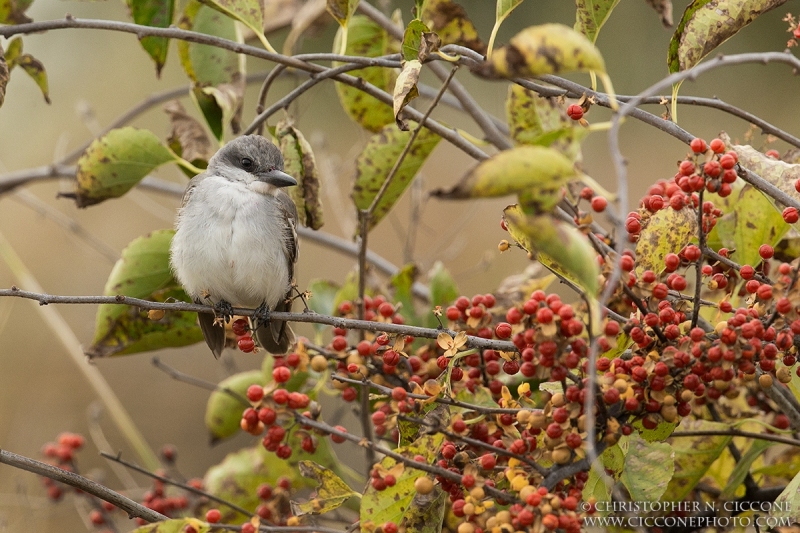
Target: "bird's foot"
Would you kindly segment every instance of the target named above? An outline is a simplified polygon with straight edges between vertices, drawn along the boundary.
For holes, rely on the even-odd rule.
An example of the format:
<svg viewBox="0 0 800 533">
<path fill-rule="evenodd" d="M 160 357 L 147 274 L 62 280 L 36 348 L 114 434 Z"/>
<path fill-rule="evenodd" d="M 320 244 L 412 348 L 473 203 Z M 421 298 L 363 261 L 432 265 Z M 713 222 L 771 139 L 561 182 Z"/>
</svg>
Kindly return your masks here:
<svg viewBox="0 0 800 533">
<path fill-rule="evenodd" d="M 267 303 L 263 303 L 255 310 L 252 318 L 254 326 L 253 330 L 257 330 L 260 326 L 269 324 L 271 319 L 270 315 L 271 313 L 269 307 L 265 304 Z"/>
<path fill-rule="evenodd" d="M 233 306 L 228 302 L 224 300 L 221 300 L 214 305 L 215 319 L 215 323 L 224 326 L 225 323 L 229 323 L 233 315 Z"/>
</svg>

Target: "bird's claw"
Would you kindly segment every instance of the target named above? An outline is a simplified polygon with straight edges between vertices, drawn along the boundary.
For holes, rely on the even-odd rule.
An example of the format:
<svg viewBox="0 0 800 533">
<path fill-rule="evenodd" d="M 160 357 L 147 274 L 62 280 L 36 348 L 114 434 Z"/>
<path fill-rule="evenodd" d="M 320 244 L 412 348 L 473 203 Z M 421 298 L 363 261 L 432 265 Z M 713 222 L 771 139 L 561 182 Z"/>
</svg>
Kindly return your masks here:
<svg viewBox="0 0 800 533">
<path fill-rule="evenodd" d="M 260 326 L 269 324 L 271 318 L 270 315 L 270 310 L 268 306 L 263 302 L 259 307 L 255 309 L 253 316 L 254 329 L 258 329 Z"/>
<path fill-rule="evenodd" d="M 227 301 L 222 300 L 214 304 L 215 322 L 222 324 L 230 322 L 233 315 L 233 306 Z"/>
</svg>

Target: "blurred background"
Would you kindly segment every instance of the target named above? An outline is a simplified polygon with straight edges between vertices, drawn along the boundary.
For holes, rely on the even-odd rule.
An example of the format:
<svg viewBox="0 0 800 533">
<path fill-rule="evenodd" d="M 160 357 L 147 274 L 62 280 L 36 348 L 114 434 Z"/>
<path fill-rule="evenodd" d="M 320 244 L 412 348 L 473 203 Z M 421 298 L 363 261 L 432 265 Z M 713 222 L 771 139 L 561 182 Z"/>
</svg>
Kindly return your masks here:
<svg viewBox="0 0 800 533">
<path fill-rule="evenodd" d="M 174 42 L 160 79 L 133 34 L 71 29 L 24 36 L 24 49 L 44 63 L 49 76 L 52 105 L 47 105 L 31 79 L 15 71 L 0 112 L 0 175 L 51 163 L 90 139 L 113 120 L 152 94 L 189 85 L 178 61 Z M 55 194 L 73 189 L 70 182 L 45 181 L 0 196 L 0 236 L 49 294 L 100 295 L 116 256 L 132 239 L 155 229 L 171 227 L 179 198 L 134 189 L 125 197 L 82 210 Z M 112 450 L 135 459 L 120 433 L 100 409 L 94 391 L 43 317 L 35 302 L 3 297 L 0 301 L 0 448 L 41 459 L 40 447 L 65 430 L 89 434 L 90 425 L 102 431 Z M 497 242 L 507 236 L 498 226 L 502 208 L 513 199 L 451 203 L 426 198 L 429 190 L 454 184 L 474 163 L 461 152 L 442 141 L 394 212 L 370 234 L 370 248 L 397 265 L 413 259 L 425 274 L 437 260 L 443 261 L 466 296 L 493 291 L 505 277 L 521 271 L 530 263 L 521 252 L 497 253 Z M 199 476 L 230 452 L 251 443 L 252 437 L 241 436 L 211 447 L 202 419 L 208 392 L 174 381 L 151 364 L 152 353 L 81 363 L 95 365 L 154 450 L 166 443 L 177 445 L 180 469 L 186 477 Z M 322 83 L 300 98 L 290 111 L 313 147 L 322 173 L 326 224 L 322 230 L 349 239 L 355 230 L 355 211 L 349 198 L 357 156 L 370 135 L 343 114 L 332 83 Z M 664 29 L 655 13 L 644 1 L 620 2 L 597 40 L 618 94 L 637 94 L 666 75 L 667 46 L 673 31 Z M 683 87 L 681 95 L 716 96 L 796 134 L 800 112 L 797 77 L 782 65 L 748 66 L 717 71 Z M 83 531 L 83 520 L 70 502 L 51 504 L 35 475 L 0 465 L 0 531 Z M 629 162 L 631 209 L 653 181 L 670 178 L 687 148 L 676 140 L 632 119 L 623 126 L 622 149 Z M 257 368 L 262 357 L 231 351 L 223 362 L 214 360 L 205 344 L 163 351 L 157 354 L 167 365 L 216 383 L 235 369 Z M 782 17 L 799 3 L 791 2 L 765 15 L 720 48 L 722 53 L 784 50 L 788 35 Z M 355 264 L 355 259 L 306 241 L 302 243 L 298 271 L 300 288 L 316 277 L 342 281 Z M 37 0 L 26 13 L 36 21 L 62 18 L 67 12 L 77 17 L 129 21 L 123 2 L 80 2 Z M 549 22 L 574 23 L 574 4 L 563 0 L 525 1 L 501 28 L 498 45 L 527 25 Z M 681 127 L 708 140 L 723 130 L 742 140 L 749 124 L 713 110 L 683 106 L 680 113 Z M 584 142 L 584 170 L 611 190 L 615 189 L 605 133 L 595 133 Z M 464 68 L 457 75 L 489 113 L 504 118 L 506 83 L 476 80 Z M 93 338 L 95 305 L 62 305 L 49 307 L 61 315 L 79 342 L 88 346 Z M 114 487 L 119 483 L 91 440 L 79 459 L 81 469 Z M 494 20 L 494 3 L 484 0 L 461 1 L 486 41 Z M 156 106 L 130 123 L 166 138 L 171 130 L 167 116 Z M 330 51 L 336 25 L 332 23 L 302 41 L 302 52 Z M 440 105 L 433 117 L 479 136 L 479 130 L 464 116 Z M 270 103 L 285 94 L 301 81 L 284 77 L 270 90 Z M 0 287 L 27 286 L 0 260 Z M 258 85 L 248 86 L 243 124 L 253 119 Z M 184 185 L 186 179 L 172 165 L 156 170 L 156 176 Z M 413 1 L 381 2 L 386 11 L 399 7 L 408 21 Z M 248 58 L 248 73 L 267 72 L 274 65 Z M 592 123 L 607 120 L 606 110 L 595 108 L 587 117 Z M 286 30 L 270 37 L 279 50 Z M 675 20 L 679 20 L 686 1 L 675 3 Z M 758 148 L 766 139 L 757 131 L 752 141 Z M 413 210 L 420 209 L 419 222 L 411 223 Z M 660 115 L 665 109 L 650 105 L 649 110 Z M 184 105 L 194 113 L 190 100 L 183 98 Z M 586 75 L 573 78 L 588 84 Z"/>
</svg>

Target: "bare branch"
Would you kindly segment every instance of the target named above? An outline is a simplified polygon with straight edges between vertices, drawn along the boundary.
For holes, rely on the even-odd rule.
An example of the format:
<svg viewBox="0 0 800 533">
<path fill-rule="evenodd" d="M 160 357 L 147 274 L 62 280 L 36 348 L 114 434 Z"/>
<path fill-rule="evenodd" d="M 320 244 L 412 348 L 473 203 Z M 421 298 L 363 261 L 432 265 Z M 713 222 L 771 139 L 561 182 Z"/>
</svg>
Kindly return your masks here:
<svg viewBox="0 0 800 533">
<path fill-rule="evenodd" d="M 0 449 L 0 462 L 69 485 L 113 504 L 128 513 L 131 518 L 137 517 L 150 522 L 155 522 L 169 519 L 164 515 L 156 512 L 100 484 L 79 475 L 39 461 L 4 450 Z"/>
<path fill-rule="evenodd" d="M 214 306 L 181 302 L 168 303 L 164 302 L 156 302 L 121 295 L 113 296 L 59 296 L 27 291 L 14 287 L 10 289 L 0 289 L 0 297 L 16 297 L 38 301 L 40 305 L 57 304 L 117 304 L 134 306 L 145 310 L 156 309 L 168 311 L 185 311 L 214 314 Z M 271 317 L 278 320 L 294 322 L 323 324 L 345 329 L 351 329 L 382 333 L 405 335 L 422 338 L 436 339 L 442 331 L 454 336 L 455 332 L 444 329 L 435 329 L 389 323 L 350 319 L 319 314 L 310 311 L 301 313 L 272 312 Z M 514 352 L 518 349 L 512 342 L 488 339 L 467 335 L 467 345 L 476 348 Z M 241 316 L 254 316 L 255 309 L 233 308 L 233 314 Z"/>
</svg>

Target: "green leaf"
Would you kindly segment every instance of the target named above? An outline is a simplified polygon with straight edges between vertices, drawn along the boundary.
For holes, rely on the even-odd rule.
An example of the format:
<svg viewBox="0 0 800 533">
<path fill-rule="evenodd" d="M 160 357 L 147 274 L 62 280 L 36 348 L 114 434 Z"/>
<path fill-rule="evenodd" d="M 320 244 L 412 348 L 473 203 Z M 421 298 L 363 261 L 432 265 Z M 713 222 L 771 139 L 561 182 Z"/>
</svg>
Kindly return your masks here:
<svg viewBox="0 0 800 533">
<path fill-rule="evenodd" d="M 481 39 L 476 28 L 461 5 L 453 0 L 426 0 L 424 4 L 420 18 L 428 27 L 440 37 L 443 45 L 450 44 L 455 44 L 467 47 L 482 54 L 486 53 L 486 45 Z"/>
<path fill-rule="evenodd" d="M 190 79 L 196 84 L 202 86 L 214 86 L 225 83 L 230 83 L 235 78 L 241 75 L 240 61 L 237 55 L 233 52 L 208 45 L 197 44 L 178 40 L 177 45 L 181 64 Z M 236 41 L 238 36 L 234 21 L 210 7 L 203 5 L 197 0 L 188 0 L 178 24 L 179 28 Z"/>
<path fill-rule="evenodd" d="M 641 438 L 648 442 L 663 441 L 669 437 L 674 431 L 677 426 L 677 423 L 672 423 L 661 420 L 654 429 L 645 429 L 640 418 L 631 425 L 639 434 Z"/>
<path fill-rule="evenodd" d="M 308 301 L 309 308 L 316 313 L 331 316 L 336 310 L 335 303 L 336 297 L 340 289 L 339 285 L 331 281 L 320 279 L 314 279 L 309 282 L 307 288 L 311 293 L 311 297 Z M 315 330 L 320 333 L 329 327 L 321 324 L 314 324 Z"/>
<path fill-rule="evenodd" d="M 263 386 L 269 382 L 266 376 L 261 370 L 252 370 L 231 375 L 219 383 L 216 390 L 211 393 L 206 406 L 205 417 L 205 424 L 211 436 L 211 443 L 235 435 L 240 431 L 240 423 L 244 409 L 248 408 L 250 403 L 243 403 L 242 399 L 246 399 L 246 391 L 250 385 L 255 384 Z"/>
<path fill-rule="evenodd" d="M 423 32 L 424 34 L 431 31 L 420 19 L 415 19 L 410 21 L 404 32 L 402 47 L 402 56 L 404 61 L 410 61 L 419 60 Z"/>
<path fill-rule="evenodd" d="M 596 259 L 596 253 L 585 235 L 573 226 L 569 226 L 548 215 L 528 216 L 517 205 L 507 207 L 503 212 L 510 235 L 529 253 L 534 253 L 541 264 L 579 286 L 591 297 L 597 294 L 599 287 L 598 277 L 600 272 Z"/>
<path fill-rule="evenodd" d="M 585 35 L 593 43 L 595 43 L 600 30 L 607 20 L 613 10 L 619 2 L 619 0 L 576 0 L 577 11 L 576 16 L 575 30 Z"/>
<path fill-rule="evenodd" d="M 175 0 L 127 0 L 134 23 L 141 25 L 160 28 L 167 28 L 173 23 Z M 169 44 L 169 39 L 164 37 L 146 36 L 140 39 L 141 45 L 155 62 L 157 75 L 159 77 L 166 60 Z"/>
<path fill-rule="evenodd" d="M 222 140 L 224 133 L 224 125 L 232 120 L 234 132 L 238 130 L 237 122 L 243 98 L 245 73 L 244 62 L 236 53 L 207 45 L 178 41 L 177 45 L 181 65 L 193 83 L 191 95 L 216 138 Z M 178 24 L 180 28 L 239 42 L 243 40 L 236 27 L 235 21 L 209 6 L 203 5 L 197 0 L 189 0 Z"/>
<path fill-rule="evenodd" d="M 150 172 L 162 164 L 176 160 L 174 156 L 151 131 L 129 127 L 125 127 L 112 130 L 104 136 L 94 140 L 77 162 L 77 189 L 74 195 L 78 207 L 85 207 L 96 204 L 108 199 L 122 196 Z"/>
<path fill-rule="evenodd" d="M 786 518 L 796 520 L 800 513 L 800 473 L 798 473 L 775 500 L 773 505 L 770 508 L 770 516 L 778 518 Z"/>
<path fill-rule="evenodd" d="M 187 531 L 187 527 L 191 527 L 196 533 L 205 533 L 210 531 L 211 525 L 196 518 L 181 518 L 179 519 L 169 519 L 164 521 L 152 523 L 134 529 L 129 533 L 183 533 Z"/>
<path fill-rule="evenodd" d="M 335 85 L 341 104 L 348 116 L 369 131 L 377 132 L 395 120 L 391 107 L 358 89 L 337 81 Z M 362 15 L 356 15 L 350 21 L 347 33 L 347 43 L 345 54 L 366 57 L 376 57 L 389 53 L 391 41 L 386 31 L 374 22 Z M 392 93 L 396 74 L 393 70 L 380 67 L 369 67 L 348 72 L 352 76 L 360 78 L 386 92 Z M 336 34 L 333 49 L 337 54 L 341 49 L 342 28 Z M 342 65 L 334 61 L 334 67 Z"/>
<path fill-rule="evenodd" d="M 639 277 L 646 269 L 657 273 L 663 270 L 664 258 L 668 253 L 677 253 L 685 246 L 697 240 L 697 216 L 694 210 L 689 207 L 685 207 L 679 210 L 671 209 L 663 209 L 642 220 L 642 229 L 635 247 L 635 253 L 637 258 L 636 273 Z"/>
<path fill-rule="evenodd" d="M 420 61 L 415 59 L 415 60 L 405 62 L 401 71 L 397 78 L 393 93 L 393 111 L 396 124 L 401 131 L 409 131 L 408 121 L 400 117 L 403 110 L 411 101 L 419 96 L 417 85 L 421 71 L 422 65 Z"/>
<path fill-rule="evenodd" d="M 632 501 L 646 501 L 651 502 L 658 501 L 666 489 L 674 471 L 673 456 L 671 446 L 664 442 L 647 442 L 635 433 L 629 437 L 629 447 L 625 459 L 620 479 L 628 490 Z"/>
<path fill-rule="evenodd" d="M 726 448 L 732 437 L 728 435 L 712 435 L 696 437 L 674 437 L 669 441 L 674 453 L 674 474 L 665 492 L 662 496 L 662 501 L 682 501 L 686 496 L 697 484 L 709 468 L 720 456 Z M 729 424 L 699 420 L 692 421 L 685 419 L 679 424 L 679 431 L 711 431 L 726 432 L 729 428 Z"/>
<path fill-rule="evenodd" d="M 308 514 L 317 515 L 326 513 L 339 507 L 350 497 L 360 495 L 354 491 L 332 471 L 311 461 L 304 460 L 299 462 L 299 468 L 302 475 L 307 478 L 314 480 L 318 485 L 315 490 L 315 495 L 312 500 L 303 503 L 291 502 L 292 511 L 295 516 L 300 516 Z"/>
<path fill-rule="evenodd" d="M 409 508 L 405 514 L 405 533 L 439 533 L 442 529 L 442 524 L 444 519 L 448 494 L 437 485 L 434 490 L 426 495 L 418 494 L 414 497 Z"/>
<path fill-rule="evenodd" d="M 356 179 L 352 195 L 356 208 L 364 210 L 368 209 L 413 133 L 401 131 L 395 124 L 390 124 L 371 137 L 366 146 L 357 159 Z M 391 209 L 403 193 L 427 158 L 442 138 L 423 127 L 419 133 L 383 196 L 376 206 L 370 221 L 370 229 L 376 226 Z"/>
<path fill-rule="evenodd" d="M 247 509 L 255 509 L 262 501 L 258 498 L 257 489 L 261 484 L 267 483 L 275 486 L 280 477 L 287 477 L 294 488 L 313 487 L 313 482 L 299 475 L 295 460 L 284 460 L 269 451 L 268 453 L 260 443 L 251 448 L 245 448 L 230 454 L 219 464 L 210 468 L 204 478 L 204 487 L 209 493 Z M 226 506 L 221 506 L 222 523 L 240 523 L 246 518 L 242 515 Z M 320 439 L 318 450 L 326 439 Z"/>
<path fill-rule="evenodd" d="M 89 357 L 101 357 L 128 354 L 170 347 L 184 346 L 200 342 L 203 338 L 194 312 L 168 311 L 160 321 L 150 320 L 147 313 L 133 306 L 105 304 L 98 307 L 93 344 L 85 351 Z M 104 296 L 121 295 L 161 302 L 169 300 L 189 301 L 188 297 L 173 276 L 169 264 L 169 247 L 175 230 L 159 230 L 133 240 L 124 250 L 109 276 L 104 289 Z"/>
<path fill-rule="evenodd" d="M 3 93 L 11 72 L 17 66 L 21 67 L 37 85 L 42 93 L 46 103 L 50 104 L 48 78 L 43 63 L 36 59 L 31 54 L 23 54 L 23 42 L 21 38 L 17 36 L 10 40 L 8 47 L 5 53 L 5 80 L 3 80 L 3 76 L 0 72 L 0 83 Z M 0 105 L 2 105 L 2 95 L 0 95 Z M 0 54 L 2 54 L 2 49 L 0 46 Z"/>
<path fill-rule="evenodd" d="M 732 193 L 726 198 L 714 198 L 714 202 L 725 214 L 719 218 L 709 237 L 709 241 L 719 240 L 722 245 L 736 250 L 734 258 L 739 264 L 757 266 L 762 260 L 758 252 L 760 245 L 766 243 L 775 246 L 790 228 L 768 197 L 739 178 L 732 186 Z"/>
<path fill-rule="evenodd" d="M 423 471 L 405 466 L 400 475 L 396 475 L 396 484 L 381 491 L 377 491 L 369 484 L 361 501 L 360 516 L 362 523 L 383 524 L 390 521 L 400 525 L 406 512 L 411 505 L 416 493 L 414 486 L 416 479 L 424 475 Z M 423 436 L 408 446 L 396 448 L 395 452 L 411 458 L 417 455 L 422 455 L 428 464 L 432 464 L 444 439 L 442 434 Z M 403 464 L 390 457 L 385 457 L 379 464 L 387 470 Z"/>
<path fill-rule="evenodd" d="M 285 172 L 296 178 L 298 186 L 289 188 L 289 193 L 297 208 L 299 220 L 303 225 L 316 230 L 321 228 L 323 224 L 323 214 L 320 194 L 320 176 L 312 148 L 301 132 L 292 123 L 289 119 L 282 119 L 276 126 L 275 134 L 279 142 L 284 158 Z"/>
<path fill-rule="evenodd" d="M 463 177 L 457 185 L 448 191 L 432 191 L 432 195 L 447 199 L 488 198 L 518 194 L 527 211 L 538 213 L 550 213 L 563 196 L 562 189 L 570 179 L 577 177 L 577 173 L 572 162 L 555 149 L 536 146 L 520 146 L 512 149 L 503 151 L 482 162 Z"/>
<path fill-rule="evenodd" d="M 776 444 L 775 442 L 758 439 L 753 439 L 749 449 L 742 456 L 740 460 L 736 461 L 736 465 L 731 473 L 727 484 L 721 493 L 718 499 L 725 500 L 730 500 L 735 498 L 737 488 L 743 484 L 746 477 L 749 472 L 752 465 L 759 457 L 761 457 L 766 449 Z"/>
<path fill-rule="evenodd" d="M 592 498 L 599 504 L 596 512 L 598 516 L 609 516 L 611 507 L 609 504 L 611 501 L 611 494 L 604 478 L 599 475 L 594 468 L 590 469 L 588 478 L 584 485 L 582 492 L 582 497 L 585 502 Z"/>
<path fill-rule="evenodd" d="M 25 12 L 33 2 L 33 0 L 0 0 L 0 24 L 23 24 L 31 22 L 33 21 L 25 15 Z"/>
<path fill-rule="evenodd" d="M 694 0 L 686 8 L 669 45 L 668 64 L 670 73 L 687 70 L 692 67 L 723 43 L 762 14 L 783 4 L 787 0 Z"/>
<path fill-rule="evenodd" d="M 409 324 L 417 324 L 417 315 L 415 310 L 412 287 L 419 273 L 417 266 L 411 263 L 404 266 L 395 274 L 390 278 L 390 284 L 393 289 L 394 300 L 400 303 L 400 307 L 399 312 Z"/>
<path fill-rule="evenodd" d="M 494 51 L 487 63 L 496 74 L 505 77 L 519 77 L 538 76 L 546 74 L 558 74 L 573 71 L 593 71 L 605 74 L 605 65 L 602 57 L 597 49 L 587 37 L 564 25 L 552 23 L 526 28 L 510 39 L 510 44 Z"/>
<path fill-rule="evenodd" d="M 259 0 L 199 0 L 204 4 L 235 20 L 240 22 L 253 31 L 256 35 L 263 38 L 264 27 L 262 5 Z M 271 51 L 271 47 L 267 46 L 267 49 Z"/>
<path fill-rule="evenodd" d="M 455 281 L 452 276 L 441 261 L 436 261 L 431 269 L 428 273 L 429 282 L 429 286 L 431 294 L 431 305 L 445 307 L 455 300 L 460 294 Z"/>
</svg>

